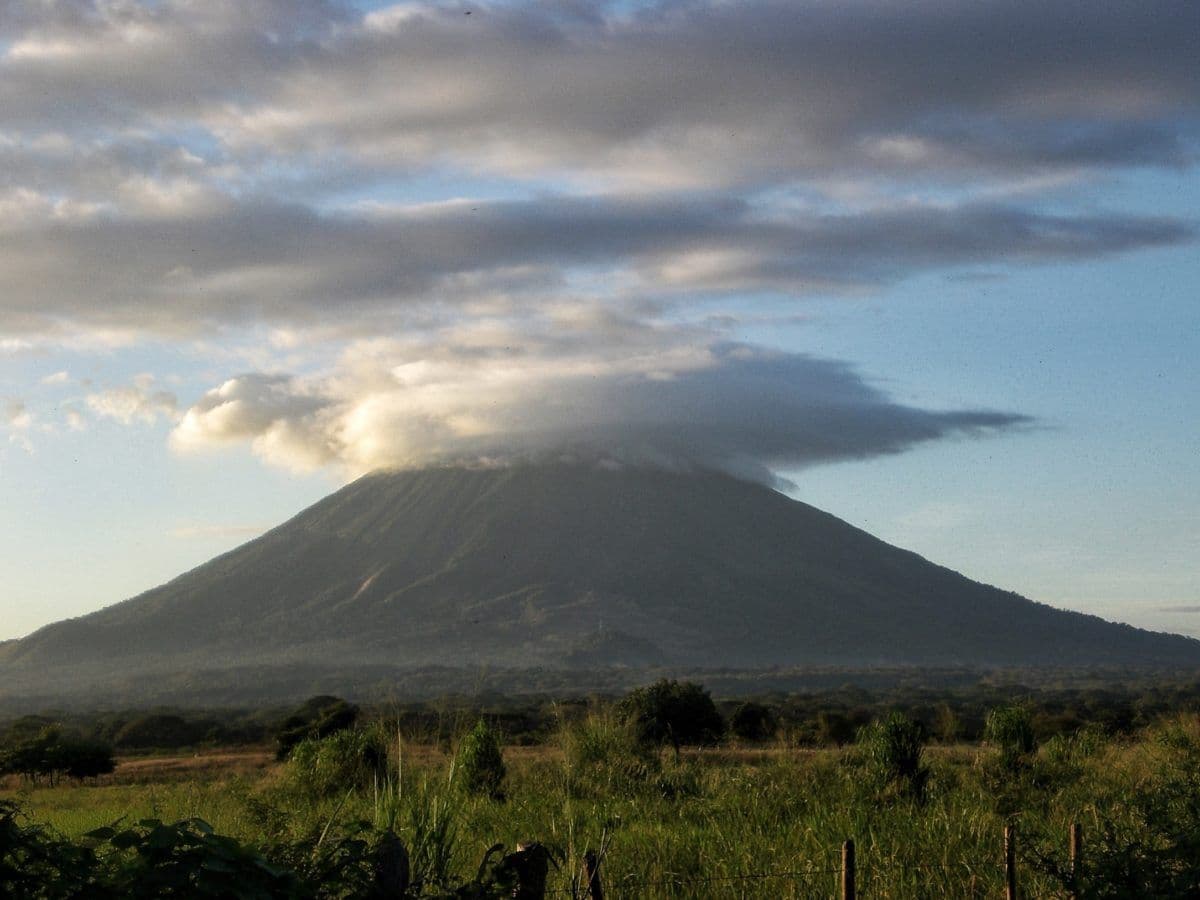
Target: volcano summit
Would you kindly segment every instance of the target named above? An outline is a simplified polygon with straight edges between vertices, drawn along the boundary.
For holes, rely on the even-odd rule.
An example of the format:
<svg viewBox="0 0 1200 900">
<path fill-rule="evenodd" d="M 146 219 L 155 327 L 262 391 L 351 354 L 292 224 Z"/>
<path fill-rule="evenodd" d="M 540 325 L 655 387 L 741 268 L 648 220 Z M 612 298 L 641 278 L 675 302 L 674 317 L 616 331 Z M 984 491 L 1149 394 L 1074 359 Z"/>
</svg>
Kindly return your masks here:
<svg viewBox="0 0 1200 900">
<path fill-rule="evenodd" d="M 1062 611 L 966 578 L 764 486 L 710 471 L 682 472 L 563 463 L 492 469 L 444 468 L 364 476 L 262 536 L 148 592 L 87 616 L 56 623 L 0 648 L 0 669 L 11 690 L 68 690 L 68 686 L 188 671 L 309 666 L 596 668 L 609 666 L 756 667 L 812 665 L 1192 665 L 1200 663 L 1200 642 Z"/>
</svg>

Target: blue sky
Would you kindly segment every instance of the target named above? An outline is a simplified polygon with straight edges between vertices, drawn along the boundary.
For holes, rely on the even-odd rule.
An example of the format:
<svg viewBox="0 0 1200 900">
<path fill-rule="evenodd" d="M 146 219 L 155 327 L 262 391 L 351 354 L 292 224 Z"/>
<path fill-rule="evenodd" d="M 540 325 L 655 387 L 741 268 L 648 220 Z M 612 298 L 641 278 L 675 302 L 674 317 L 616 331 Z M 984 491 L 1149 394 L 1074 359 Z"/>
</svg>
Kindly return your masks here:
<svg viewBox="0 0 1200 900">
<path fill-rule="evenodd" d="M 565 5 L 384 5 L 166 2 L 146 5 L 16 3 L 0 23 L 0 640 L 126 598 L 242 542 L 373 467 L 509 463 L 581 453 L 637 464 L 716 466 L 761 479 L 930 559 L 1044 602 L 1200 636 L 1200 447 L 1197 177 L 1200 9 L 1188 3 L 1054 5 L 941 3 Z"/>
</svg>

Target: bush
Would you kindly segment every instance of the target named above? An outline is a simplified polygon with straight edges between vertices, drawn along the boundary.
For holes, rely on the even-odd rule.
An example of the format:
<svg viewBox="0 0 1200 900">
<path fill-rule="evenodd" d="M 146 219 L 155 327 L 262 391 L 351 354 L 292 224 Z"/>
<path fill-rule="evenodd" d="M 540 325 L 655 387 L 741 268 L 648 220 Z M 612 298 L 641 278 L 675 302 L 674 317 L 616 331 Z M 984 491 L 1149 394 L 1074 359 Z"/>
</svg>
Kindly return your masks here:
<svg viewBox="0 0 1200 900">
<path fill-rule="evenodd" d="M 380 731 L 375 728 L 344 730 L 323 738 L 311 738 L 303 740 L 292 749 L 288 766 L 291 783 L 302 790 L 320 796 L 326 796 L 369 787 L 378 780 L 386 776 L 387 758 L 387 745 Z"/>
<path fill-rule="evenodd" d="M 96 862 L 93 853 L 87 848 L 72 845 L 44 827 L 31 823 L 16 802 L 0 798 L 0 898 L 42 898 L 53 900 L 88 896 Z"/>
<path fill-rule="evenodd" d="M 925 728 L 921 723 L 895 711 L 885 719 L 875 721 L 860 729 L 857 742 L 860 754 L 875 785 L 881 791 L 893 790 L 923 800 L 930 771 L 923 764 L 923 752 L 926 739 Z"/>
<path fill-rule="evenodd" d="M 987 716 L 985 727 L 985 741 L 999 749 L 1001 764 L 1007 768 L 1017 768 L 1027 763 L 1037 746 L 1029 711 L 1022 706 L 1008 706 L 992 709 Z"/>
<path fill-rule="evenodd" d="M 777 728 L 777 723 L 774 715 L 769 708 L 762 704 L 751 701 L 740 704 L 732 715 L 730 722 L 730 730 L 738 738 L 749 741 L 762 741 L 773 737 Z"/>
<path fill-rule="evenodd" d="M 564 728 L 560 735 L 560 743 L 565 755 L 569 792 L 573 795 L 585 795 L 601 798 L 613 796 L 629 796 L 642 790 L 662 770 L 656 749 L 640 740 L 630 724 L 611 715 L 593 714 L 583 721 Z"/>
<path fill-rule="evenodd" d="M 656 745 L 671 743 L 677 754 L 680 746 L 690 744 L 710 744 L 718 741 L 725 731 L 724 721 L 707 691 L 700 684 L 663 679 L 655 684 L 632 691 L 621 702 L 619 708 L 621 716 L 632 725 L 639 740 Z"/>
<path fill-rule="evenodd" d="M 455 761 L 455 773 L 464 789 L 473 796 L 484 796 L 498 800 L 503 799 L 502 783 L 507 773 L 497 735 L 481 718 L 472 730 L 462 739 Z"/>
<path fill-rule="evenodd" d="M 311 698 L 295 711 L 283 724 L 277 734 L 277 759 L 284 760 L 302 740 L 325 738 L 338 732 L 352 728 L 358 718 L 359 708 L 338 697 L 324 695 Z"/>
</svg>

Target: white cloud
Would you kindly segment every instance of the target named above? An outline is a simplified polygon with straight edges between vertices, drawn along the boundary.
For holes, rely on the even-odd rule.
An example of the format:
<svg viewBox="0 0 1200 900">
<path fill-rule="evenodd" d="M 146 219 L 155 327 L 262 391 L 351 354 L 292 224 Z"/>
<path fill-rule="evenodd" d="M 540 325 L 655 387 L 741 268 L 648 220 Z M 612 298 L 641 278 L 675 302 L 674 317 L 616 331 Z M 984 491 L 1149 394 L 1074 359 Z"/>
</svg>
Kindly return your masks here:
<svg viewBox="0 0 1200 900">
<path fill-rule="evenodd" d="M 72 431 L 84 431 L 87 427 L 87 422 L 83 415 L 77 409 L 70 407 L 64 408 L 63 417 L 68 428 Z"/>
<path fill-rule="evenodd" d="M 102 418 L 112 419 L 126 425 L 137 423 L 153 424 L 161 418 L 171 420 L 176 418 L 178 403 L 175 395 L 169 391 L 153 390 L 153 376 L 141 375 L 136 377 L 133 385 L 110 388 L 86 395 L 86 403 L 91 411 Z"/>
<path fill-rule="evenodd" d="M 67 384 L 70 379 L 69 373 L 64 370 L 45 376 L 41 379 L 41 384 L 46 385 L 60 385 Z"/>
<path fill-rule="evenodd" d="M 529 338 L 495 324 L 443 334 L 440 340 L 377 340 L 352 343 L 332 372 L 308 377 L 250 374 L 225 381 L 187 411 L 172 434 L 172 445 L 181 453 L 243 442 L 268 463 L 302 471 L 334 463 L 353 475 L 378 468 L 406 468 L 449 463 L 490 463 L 571 454 L 653 464 L 714 466 L 769 480 L 768 470 L 898 452 L 914 444 L 954 434 L 992 431 L 1021 423 L 1022 417 L 983 411 L 932 412 L 894 403 L 842 363 L 737 345 L 697 344 L 697 334 L 668 328 L 627 331 L 634 323 L 613 322 L 606 341 L 595 340 L 595 326 L 573 333 L 553 327 Z"/>
<path fill-rule="evenodd" d="M 33 422 L 33 416 L 23 401 L 13 400 L 6 404 L 5 412 L 7 425 L 11 428 L 18 430 L 28 430 Z"/>
</svg>

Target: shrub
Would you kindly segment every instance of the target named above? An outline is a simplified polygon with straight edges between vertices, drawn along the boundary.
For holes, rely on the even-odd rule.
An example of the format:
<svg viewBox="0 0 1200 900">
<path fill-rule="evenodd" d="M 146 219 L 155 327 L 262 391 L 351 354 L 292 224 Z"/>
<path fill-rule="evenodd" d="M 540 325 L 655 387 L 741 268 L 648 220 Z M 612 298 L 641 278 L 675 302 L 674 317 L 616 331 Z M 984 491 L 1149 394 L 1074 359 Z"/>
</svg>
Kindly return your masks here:
<svg viewBox="0 0 1200 900">
<path fill-rule="evenodd" d="M 860 729 L 857 741 L 860 754 L 875 785 L 880 791 L 895 790 L 919 799 L 924 799 L 929 773 L 928 768 L 923 765 L 923 752 L 926 739 L 925 727 L 920 723 L 898 712 L 893 712 L 887 718 L 875 721 Z"/>
<path fill-rule="evenodd" d="M 286 759 L 296 745 L 307 739 L 320 739 L 353 727 L 358 718 L 359 710 L 357 706 L 337 697 L 323 695 L 311 698 L 300 707 L 284 722 L 276 736 L 277 744 L 276 758 L 280 760 Z"/>
<path fill-rule="evenodd" d="M 344 730 L 323 738 L 311 738 L 300 741 L 292 750 L 288 766 L 291 782 L 302 790 L 320 796 L 325 796 L 368 787 L 386 775 L 387 757 L 387 746 L 380 731 L 373 728 Z"/>
<path fill-rule="evenodd" d="M 455 773 L 465 790 L 473 796 L 485 796 L 495 799 L 503 799 L 502 785 L 506 772 L 497 735 L 481 718 L 475 726 L 462 740 L 455 761 Z"/>
<path fill-rule="evenodd" d="M 0 898 L 46 898 L 52 900 L 88 896 L 89 887 L 92 883 L 96 861 L 90 849 L 73 845 L 49 830 L 29 821 L 20 805 L 13 801 L 0 798 Z"/>
<path fill-rule="evenodd" d="M 611 715 L 593 714 L 583 721 L 564 727 L 560 734 L 560 742 L 565 756 L 569 791 L 575 795 L 584 794 L 600 798 L 611 796 L 628 796 L 641 790 L 660 773 L 661 767 L 655 748 L 639 739 L 631 724 Z"/>
<path fill-rule="evenodd" d="M 1007 768 L 1016 768 L 1026 763 L 1037 747 L 1029 711 L 1022 706 L 1008 706 L 992 709 L 987 716 L 985 727 L 985 741 L 999 749 L 1001 764 Z"/>
<path fill-rule="evenodd" d="M 656 745 L 670 743 L 677 753 L 681 745 L 715 743 L 724 733 L 724 721 L 707 691 L 699 684 L 664 679 L 652 685 L 634 690 L 621 701 L 619 709 L 623 718 L 632 724 L 639 740 Z"/>
<path fill-rule="evenodd" d="M 766 740 L 774 736 L 777 728 L 777 723 L 774 715 L 770 709 L 764 705 L 753 701 L 749 701 L 739 705 L 732 715 L 730 722 L 730 730 L 736 737 L 749 741 L 759 741 Z"/>
</svg>

